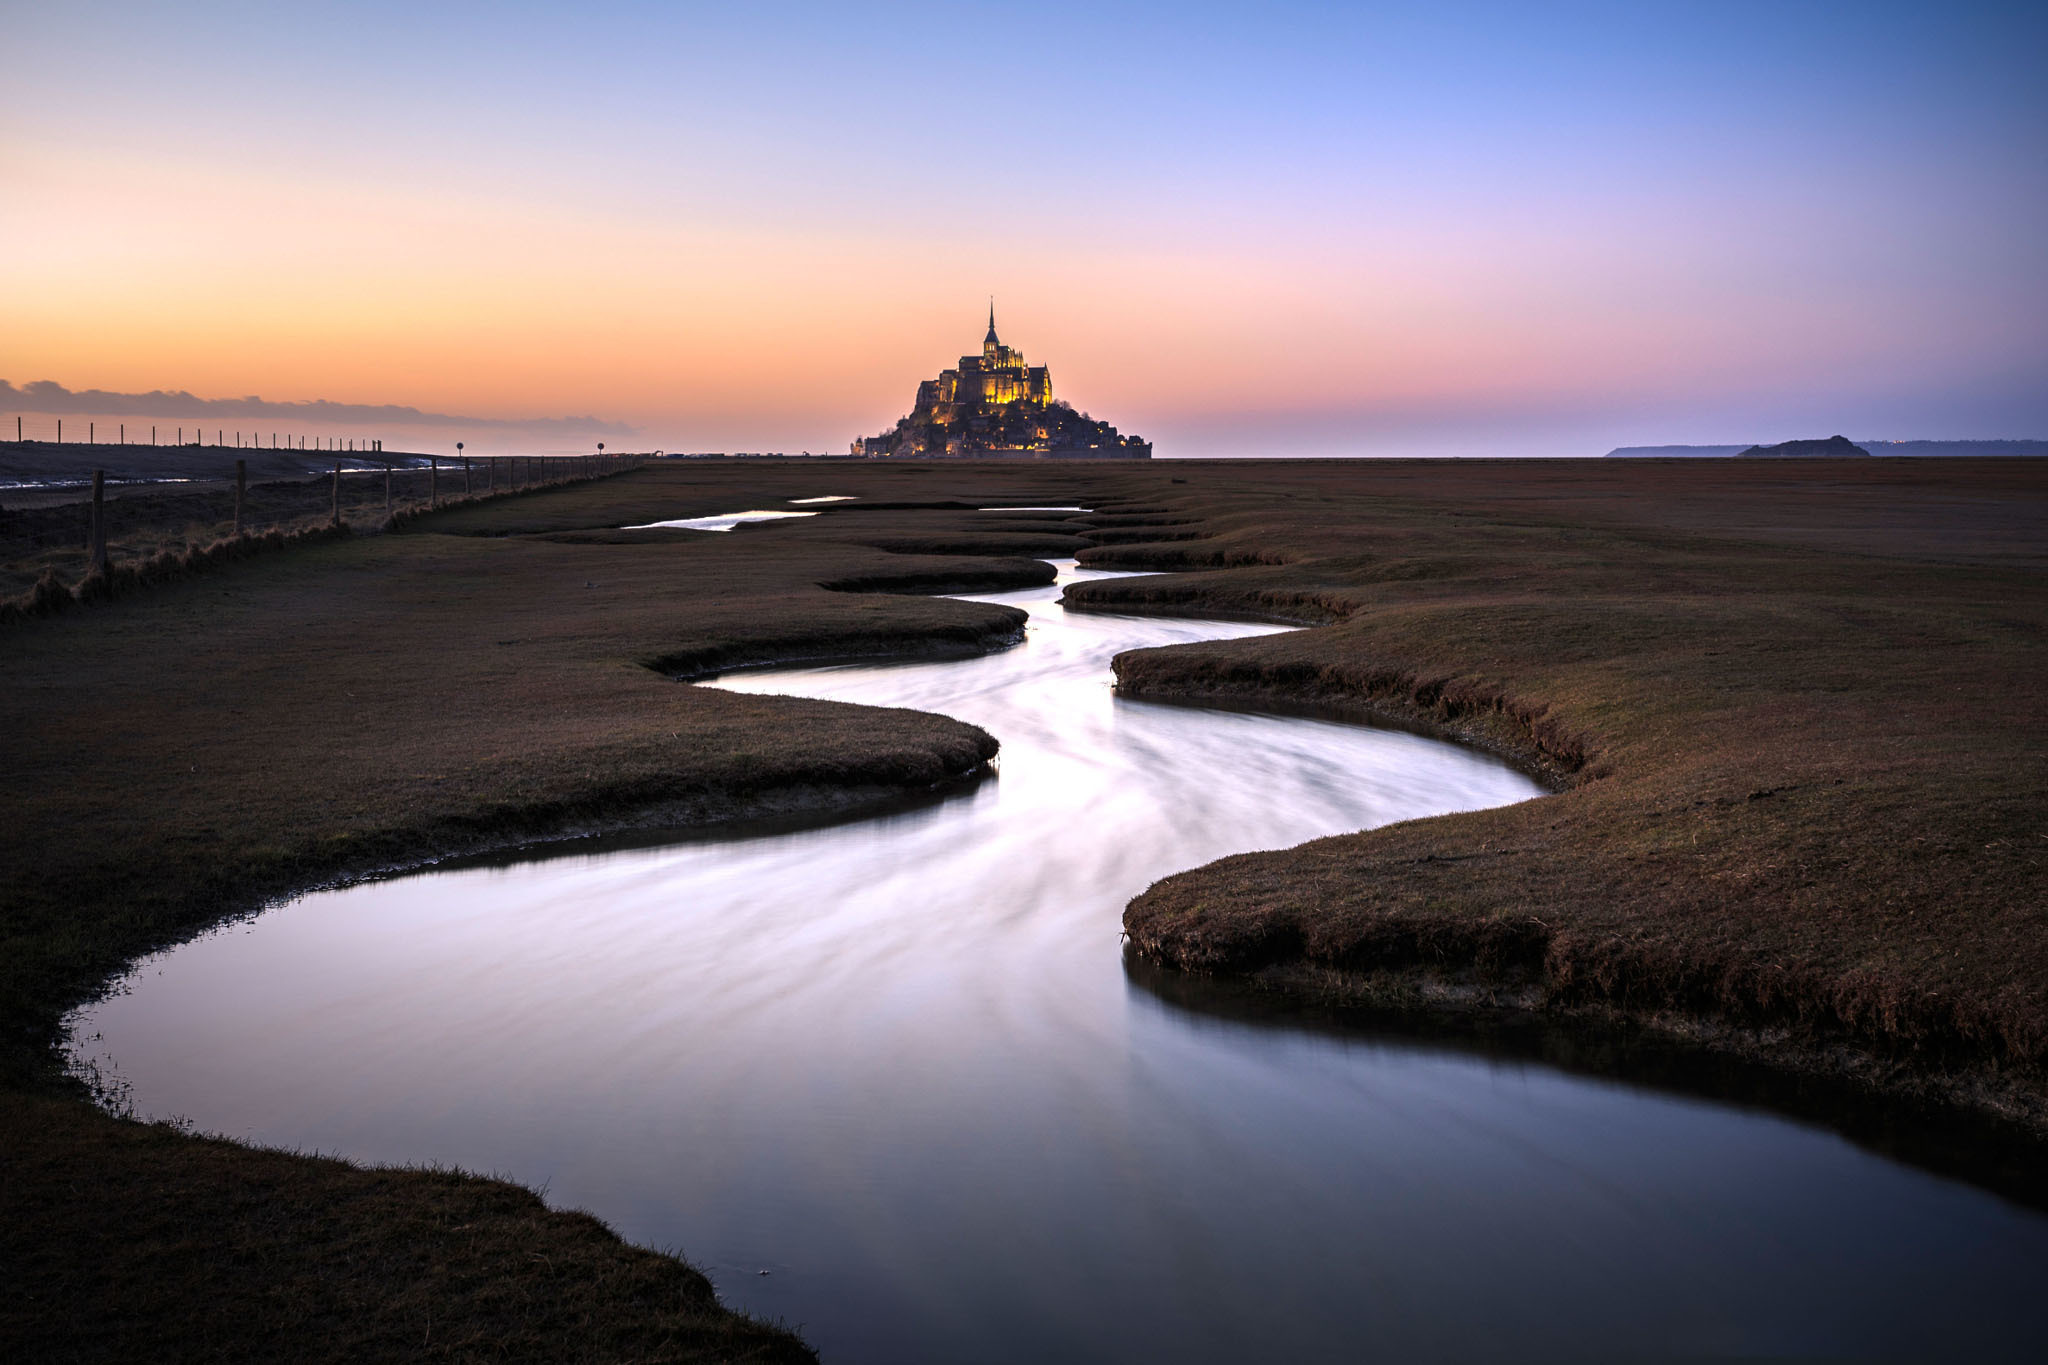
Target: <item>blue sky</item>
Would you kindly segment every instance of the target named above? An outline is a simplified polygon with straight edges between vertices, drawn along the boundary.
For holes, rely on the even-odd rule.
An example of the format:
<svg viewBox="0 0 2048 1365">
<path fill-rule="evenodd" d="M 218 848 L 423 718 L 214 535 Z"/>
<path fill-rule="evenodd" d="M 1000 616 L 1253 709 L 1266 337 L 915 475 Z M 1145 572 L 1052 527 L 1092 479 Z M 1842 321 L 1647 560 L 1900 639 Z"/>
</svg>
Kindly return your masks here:
<svg viewBox="0 0 2048 1365">
<path fill-rule="evenodd" d="M 0 378 L 92 387 L 335 399 L 507 416 L 598 412 L 671 445 L 833 447 L 898 415 L 916 382 L 973 343 L 980 301 L 996 292 L 1015 339 L 1084 407 L 1182 450 L 1549 452 L 1654 440 L 1742 440 L 1844 431 L 1867 436 L 2048 436 L 2048 6 L 1854 4 L 1688 5 L 155 6 L 84 3 L 14 13 L 0 168 L 22 193 L 0 209 L 13 324 L 0 339 Z M 792 355 L 807 352 L 830 372 L 791 387 Z"/>
</svg>

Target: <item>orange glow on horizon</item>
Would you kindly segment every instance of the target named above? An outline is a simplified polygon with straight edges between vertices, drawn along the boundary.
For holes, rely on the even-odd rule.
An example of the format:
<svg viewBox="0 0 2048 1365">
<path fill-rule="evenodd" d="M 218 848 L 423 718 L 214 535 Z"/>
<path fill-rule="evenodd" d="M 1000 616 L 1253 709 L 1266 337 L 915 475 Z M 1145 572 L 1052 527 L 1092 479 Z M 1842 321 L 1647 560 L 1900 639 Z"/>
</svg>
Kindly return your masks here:
<svg viewBox="0 0 2048 1365">
<path fill-rule="evenodd" d="M 765 231 L 463 193 L 325 183 L 312 173 L 291 184 L 202 164 L 175 166 L 48 150 L 10 158 L 15 192 L 0 217 L 17 258 L 37 262 L 9 288 L 0 378 L 129 391 L 179 387 L 201 395 L 387 403 L 487 417 L 595 416 L 629 422 L 675 448 L 733 447 L 769 439 L 829 451 L 906 413 L 918 380 L 978 346 L 980 303 L 992 285 L 1004 301 L 1004 337 L 1055 369 L 1062 397 L 1133 432 L 1176 412 L 1288 413 L 1501 405 L 1679 388 L 1685 382 L 1770 383 L 1778 361 L 1824 338 L 1857 363 L 1884 364 L 1887 341 L 1879 328 L 1846 332 L 1832 315 L 1785 322 L 1763 337 L 1740 311 L 1680 308 L 1645 259 L 1526 226 L 1423 243 L 1399 236 L 1338 244 L 1301 233 L 1288 253 L 1248 254 L 1195 233 L 1145 246 L 1095 244 L 1080 230 L 1026 244 L 923 240 L 818 222 Z"/>
</svg>

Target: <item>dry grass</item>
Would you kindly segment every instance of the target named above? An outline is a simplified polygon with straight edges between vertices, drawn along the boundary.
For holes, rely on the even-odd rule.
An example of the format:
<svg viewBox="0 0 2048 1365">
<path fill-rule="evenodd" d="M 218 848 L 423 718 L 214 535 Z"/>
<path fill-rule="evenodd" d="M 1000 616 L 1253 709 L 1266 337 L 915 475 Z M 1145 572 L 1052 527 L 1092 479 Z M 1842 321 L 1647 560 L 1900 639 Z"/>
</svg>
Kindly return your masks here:
<svg viewBox="0 0 2048 1365">
<path fill-rule="evenodd" d="M 27 1362 L 180 1360 L 657 1361 L 797 1362 L 816 1359 L 794 1335 L 724 1310 L 704 1277 L 672 1257 L 625 1246 L 594 1217 L 549 1211 L 531 1190 L 455 1172 L 379 1169 L 193 1138 L 166 1127 L 117 1122 L 73 1102 L 20 1097 L 0 1107 L 0 1262 L 9 1268 L 0 1332 L 13 1360 Z"/>
</svg>

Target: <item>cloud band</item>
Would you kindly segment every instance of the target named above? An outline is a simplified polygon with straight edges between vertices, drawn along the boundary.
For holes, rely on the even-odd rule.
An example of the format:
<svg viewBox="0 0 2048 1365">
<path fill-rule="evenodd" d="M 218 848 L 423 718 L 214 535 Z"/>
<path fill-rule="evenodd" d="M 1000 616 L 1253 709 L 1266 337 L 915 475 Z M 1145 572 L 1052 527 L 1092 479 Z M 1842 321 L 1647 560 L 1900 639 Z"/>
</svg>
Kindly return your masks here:
<svg viewBox="0 0 2048 1365">
<path fill-rule="evenodd" d="M 120 416 L 185 417 L 212 419 L 245 418 L 324 424 L 458 427 L 552 435 L 588 434 L 631 435 L 636 429 L 627 424 L 584 415 L 553 418 L 486 418 L 427 412 L 409 406 L 339 403 L 324 399 L 280 402 L 254 397 L 205 399 L 184 391 L 156 391 L 128 394 L 95 389 L 73 391 L 51 380 L 35 381 L 18 387 L 0 378 L 0 405 L 32 412 Z"/>
</svg>

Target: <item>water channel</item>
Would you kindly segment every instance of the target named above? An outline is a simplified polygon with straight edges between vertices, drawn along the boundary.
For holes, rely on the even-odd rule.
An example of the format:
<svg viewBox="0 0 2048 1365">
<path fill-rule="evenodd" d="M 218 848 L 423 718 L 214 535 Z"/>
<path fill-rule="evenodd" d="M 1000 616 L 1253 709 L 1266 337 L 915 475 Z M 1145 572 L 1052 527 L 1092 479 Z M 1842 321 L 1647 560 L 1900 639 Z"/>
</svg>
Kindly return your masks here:
<svg viewBox="0 0 2048 1365">
<path fill-rule="evenodd" d="M 1608 1355 L 2023 1356 L 2038 1338 L 2032 1298 L 2048 1265 L 2048 1220 L 1981 1191 L 1883 1160 L 1830 1133 L 1772 1115 L 1447 1048 L 1188 1013 L 1128 978 L 1118 944 L 1122 904 L 1155 878 L 1232 852 L 1539 795 L 1528 779 L 1484 756 L 1408 734 L 1317 721 L 1117 701 L 1108 689 L 1109 656 L 1130 647 L 1261 633 L 1265 626 L 1064 613 L 1052 588 L 990 596 L 1032 612 L 1025 644 L 975 661 L 736 674 L 711 685 L 934 710 L 983 724 L 1003 741 L 999 775 L 960 795 L 875 819 L 640 847 L 576 846 L 317 893 L 158 956 L 76 1023 L 76 1055 L 129 1086 L 136 1111 L 245 1139 L 387 1163 L 443 1161 L 545 1187 L 553 1204 L 592 1209 L 635 1242 L 679 1248 L 710 1273 L 728 1303 L 796 1326 L 831 1361 L 1588 1359 Z"/>
</svg>

